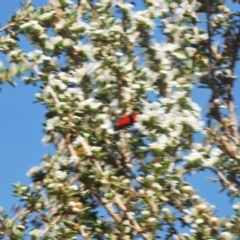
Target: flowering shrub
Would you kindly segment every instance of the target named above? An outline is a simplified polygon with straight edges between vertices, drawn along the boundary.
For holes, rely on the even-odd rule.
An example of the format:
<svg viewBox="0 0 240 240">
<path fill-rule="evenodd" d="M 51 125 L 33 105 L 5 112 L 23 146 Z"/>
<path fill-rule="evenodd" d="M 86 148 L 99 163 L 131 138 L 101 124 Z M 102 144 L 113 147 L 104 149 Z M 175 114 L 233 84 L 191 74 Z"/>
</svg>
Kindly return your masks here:
<svg viewBox="0 0 240 240">
<path fill-rule="evenodd" d="M 236 215 L 220 219 L 216 214 L 212 205 L 197 195 L 196 191 L 185 179 L 186 174 L 201 171 L 210 170 L 216 175 L 216 179 L 231 197 L 239 198 L 239 142 L 238 123 L 232 96 L 233 83 L 236 78 L 234 72 L 238 59 L 239 33 L 235 31 L 239 26 L 239 14 L 231 12 L 221 0 L 206 1 L 184 0 L 179 1 L 145 0 L 143 10 L 138 9 L 140 2 L 132 3 L 122 0 L 77 1 L 63 0 L 50 0 L 48 5 L 36 9 L 30 0 L 10 19 L 9 24 L 0 29 L 0 51 L 6 55 L 10 66 L 0 64 L 0 83 L 7 81 L 14 85 L 13 77 L 18 76 L 27 84 L 41 83 L 41 91 L 36 94 L 36 100 L 47 107 L 44 143 L 56 145 L 55 155 L 45 155 L 40 165 L 29 170 L 28 175 L 33 180 L 31 185 L 14 184 L 14 194 L 21 197 L 23 203 L 13 219 L 2 209 L 0 219 L 0 239 L 24 239 L 27 235 L 32 239 L 76 239 L 80 236 L 84 239 L 155 239 L 159 236 L 169 239 L 232 239 L 240 234 L 239 203 L 233 206 Z M 202 116 L 202 109 L 192 98 L 191 94 L 198 86 L 210 89 L 211 93 L 207 119 Z M 118 130 L 114 128 L 116 121 L 122 116 L 136 112 L 140 112 L 131 126 Z M 18 36 L 23 34 L 36 50 L 26 52 L 20 48 Z M 195 134 L 201 134 L 205 140 L 198 142 L 194 139 Z M 179 231 L 179 222 L 187 229 L 185 234 Z M 201 22 L 207 22 L 207 28 L 201 28 Z M 228 115 L 223 115 L 222 108 L 228 109 Z M 221 44 L 216 45 L 215 40 L 221 38 Z M 157 40 L 161 34 L 162 41 Z"/>
</svg>

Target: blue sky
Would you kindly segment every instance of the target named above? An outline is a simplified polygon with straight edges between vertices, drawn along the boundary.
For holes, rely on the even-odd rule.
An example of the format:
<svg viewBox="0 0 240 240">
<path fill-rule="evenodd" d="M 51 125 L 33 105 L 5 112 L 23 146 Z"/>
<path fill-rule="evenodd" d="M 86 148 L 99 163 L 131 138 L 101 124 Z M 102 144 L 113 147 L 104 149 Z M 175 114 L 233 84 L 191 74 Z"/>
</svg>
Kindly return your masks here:
<svg viewBox="0 0 240 240">
<path fill-rule="evenodd" d="M 10 210 L 14 203 L 17 203 L 17 199 L 12 197 L 12 188 L 11 184 L 19 181 L 25 184 L 30 184 L 29 178 L 25 174 L 33 165 L 39 165 L 42 157 L 46 153 L 53 153 L 55 149 L 51 146 L 44 146 L 41 141 L 43 134 L 42 130 L 43 128 L 42 124 L 44 121 L 44 114 L 46 110 L 42 105 L 33 103 L 35 99 L 34 95 L 40 89 L 29 85 L 25 85 L 16 78 L 17 86 L 14 88 L 5 83 L 0 93 L 0 111 L 1 115 L 0 122 L 0 193 L 1 191 L 0 203 L 5 209 Z M 219 185 L 211 183 L 207 178 L 214 175 L 208 173 L 199 173 L 188 178 L 194 187 L 198 190 L 200 195 L 213 204 L 217 206 L 216 210 L 220 210 L 218 215 L 229 215 L 232 213 L 230 199 L 226 197 L 226 193 L 218 194 Z M 19 8 L 20 4 L 15 0 L 9 0 L 1 4 L 0 15 L 0 22 L 3 27 L 7 23 L 7 19 Z M 209 92 L 202 89 L 194 91 L 193 98 L 202 107 L 206 107 L 209 97 Z M 32 0 L 38 6 L 46 4 L 48 0 Z M 26 41 L 22 46 L 26 49 L 31 49 Z M 236 96 L 235 102 L 238 106 L 240 102 L 240 97 Z M 235 87 L 235 94 L 240 87 L 238 81 Z M 3 55 L 0 55 L 0 60 L 3 60 Z M 235 75 L 240 75 L 239 70 Z"/>
<path fill-rule="evenodd" d="M 30 184 L 29 178 L 26 176 L 26 172 L 34 165 L 39 165 L 41 159 L 44 154 L 48 152 L 53 152 L 54 148 L 51 146 L 46 147 L 41 142 L 43 135 L 42 129 L 43 127 L 45 108 L 39 104 L 34 104 L 35 99 L 34 94 L 39 91 L 38 87 L 34 87 L 29 85 L 25 85 L 18 79 L 16 79 L 17 85 L 15 88 L 7 84 L 1 85 L 2 90 L 0 93 L 0 109 L 1 113 L 0 126 L 0 190 L 1 192 L 0 203 L 5 209 L 10 210 L 17 199 L 12 197 L 12 184 L 19 181 L 25 184 Z M 0 15 L 0 22 L 2 27 L 7 23 L 7 19 L 13 15 L 13 14 L 20 6 L 19 1 L 13 0 L 9 0 L 1 4 Z M 47 3 L 47 0 L 36 0 L 35 3 L 39 6 Z M 29 47 L 26 43 L 23 48 L 27 48 Z M 4 60 L 2 55 L 0 55 L 0 60 Z"/>
</svg>

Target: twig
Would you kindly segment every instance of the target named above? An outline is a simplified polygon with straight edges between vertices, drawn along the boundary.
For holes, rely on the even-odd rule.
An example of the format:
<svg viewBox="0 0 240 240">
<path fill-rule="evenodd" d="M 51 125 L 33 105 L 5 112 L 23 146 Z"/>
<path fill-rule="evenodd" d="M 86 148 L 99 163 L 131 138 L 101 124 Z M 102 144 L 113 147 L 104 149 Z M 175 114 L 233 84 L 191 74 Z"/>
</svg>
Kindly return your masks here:
<svg viewBox="0 0 240 240">
<path fill-rule="evenodd" d="M 52 222 L 48 224 L 48 225 L 44 230 L 41 235 L 36 239 L 38 240 L 44 240 L 47 234 L 51 227 L 61 220 L 62 216 L 57 216 Z"/>
<path fill-rule="evenodd" d="M 4 220 L 0 218 L 0 225 L 2 226 L 2 230 L 7 232 L 8 233 L 3 232 L 0 232 L 0 235 L 2 233 L 4 237 L 5 236 L 8 237 L 9 240 L 15 240 L 10 236 L 11 232 L 9 235 L 9 231 L 8 228 L 3 221 Z"/>
<path fill-rule="evenodd" d="M 89 238 L 87 233 L 85 231 L 83 227 L 84 226 L 80 226 L 80 230 L 81 234 L 84 239 L 84 240 L 88 240 L 91 238 Z"/>
<path fill-rule="evenodd" d="M 109 214 L 115 221 L 118 224 L 120 224 L 122 220 L 114 211 L 108 204 L 108 200 L 103 197 L 100 196 L 96 191 L 91 188 L 93 193 L 94 193 L 94 195 L 98 198 L 99 202 L 103 205 Z"/>
<path fill-rule="evenodd" d="M 211 9 L 211 4 L 209 0 L 205 0 L 206 7 L 207 21 L 207 30 L 209 38 L 208 41 L 208 51 L 209 51 L 208 55 L 210 67 L 210 75 L 211 79 L 210 82 L 210 86 L 212 90 L 213 94 L 213 99 L 215 99 L 217 94 L 216 93 L 215 85 L 214 80 L 214 76 L 212 62 L 212 57 L 213 53 L 211 45 L 212 41 L 212 34 L 210 26 L 210 21 L 211 21 L 210 17 Z"/>
<path fill-rule="evenodd" d="M 171 173 L 173 171 L 175 164 L 175 162 L 174 161 L 170 161 L 167 171 Z"/>
<path fill-rule="evenodd" d="M 77 21 L 80 21 L 82 17 L 82 7 L 81 0 L 78 0 L 77 11 Z"/>
<path fill-rule="evenodd" d="M 134 227 L 138 233 L 142 233 L 143 231 L 141 227 L 139 225 L 135 220 L 131 218 L 131 215 L 127 212 L 127 208 L 126 207 L 122 202 L 119 195 L 115 195 L 114 199 L 117 205 L 122 211 L 126 212 L 126 215 L 129 220 L 133 222 Z"/>
<path fill-rule="evenodd" d="M 236 116 L 235 109 L 233 102 L 232 92 L 233 91 L 229 90 L 229 97 L 228 106 L 230 117 L 232 121 L 234 124 L 235 125 L 231 126 L 233 135 L 234 137 L 234 141 L 237 147 L 239 147 L 240 145 L 238 130 L 237 124 L 237 120 Z"/>
<path fill-rule="evenodd" d="M 0 32 L 1 32 L 12 26 L 13 26 L 18 22 L 25 20 L 25 21 L 29 19 L 26 17 L 25 17 L 15 20 L 15 22 L 10 23 L 5 26 L 1 28 L 0 27 Z"/>
<path fill-rule="evenodd" d="M 231 184 L 227 179 L 222 172 L 217 170 L 212 167 L 206 167 L 219 177 L 220 180 L 224 185 L 225 186 L 230 189 L 231 192 L 237 193 L 238 191 L 238 189 Z"/>
</svg>

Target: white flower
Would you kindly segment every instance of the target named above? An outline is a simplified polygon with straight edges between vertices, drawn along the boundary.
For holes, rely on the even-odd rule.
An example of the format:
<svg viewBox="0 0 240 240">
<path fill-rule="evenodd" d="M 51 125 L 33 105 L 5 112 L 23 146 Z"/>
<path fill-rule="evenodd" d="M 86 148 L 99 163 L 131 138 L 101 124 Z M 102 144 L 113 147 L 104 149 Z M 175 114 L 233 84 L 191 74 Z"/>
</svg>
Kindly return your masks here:
<svg viewBox="0 0 240 240">
<path fill-rule="evenodd" d="M 58 89 L 65 90 L 67 88 L 66 84 L 64 84 L 61 80 L 55 79 L 50 79 L 49 82 L 50 85 L 54 86 L 58 86 L 60 88 Z"/>
<path fill-rule="evenodd" d="M 217 148 L 212 148 L 210 154 L 212 156 L 219 157 L 219 155 L 221 155 L 223 151 L 221 149 Z"/>
<path fill-rule="evenodd" d="M 226 222 L 225 225 L 226 228 L 231 229 L 234 225 L 234 224 L 230 222 Z"/>
<path fill-rule="evenodd" d="M 26 55 L 31 59 L 33 59 L 42 55 L 43 53 L 44 52 L 40 50 L 36 50 L 32 52 L 30 52 Z"/>
<path fill-rule="evenodd" d="M 153 21 L 147 16 L 147 11 L 139 11 L 131 13 L 133 14 L 133 17 L 136 21 L 136 23 L 143 23 L 144 21 L 145 25 L 146 25 L 151 29 L 153 29 L 155 25 Z"/>
<path fill-rule="evenodd" d="M 75 22 L 68 28 L 72 31 L 78 31 L 82 29 L 85 30 L 89 29 L 89 25 L 83 22 Z"/>
<path fill-rule="evenodd" d="M 123 30 L 122 26 L 116 24 L 114 25 L 109 29 L 110 31 L 122 33 L 123 31 Z"/>
<path fill-rule="evenodd" d="M 97 101 L 93 98 L 88 98 L 90 99 L 87 99 L 79 103 L 78 105 L 80 109 L 84 109 L 86 107 L 90 107 L 92 109 L 97 109 L 103 104 L 99 102 L 95 102 Z"/>
<path fill-rule="evenodd" d="M 55 24 L 55 28 L 58 30 L 63 29 L 66 25 L 67 23 L 65 19 L 63 18 L 61 18 L 60 21 L 59 21 Z"/>
<path fill-rule="evenodd" d="M 41 140 L 42 143 L 46 145 L 48 144 L 51 139 L 51 136 L 49 135 L 45 135 Z"/>
<path fill-rule="evenodd" d="M 26 191 L 28 188 L 29 187 L 23 186 L 19 189 L 22 191 Z"/>
<path fill-rule="evenodd" d="M 188 224 L 192 223 L 193 221 L 192 217 L 189 215 L 185 215 L 183 218 L 184 222 Z"/>
<path fill-rule="evenodd" d="M 214 165 L 219 159 L 218 157 L 211 157 L 209 158 L 204 160 L 204 162 L 203 166 L 206 167 L 210 167 Z"/>
<path fill-rule="evenodd" d="M 161 164 L 157 162 L 158 163 L 154 163 L 153 166 L 156 168 L 161 168 L 163 166 Z"/>
<path fill-rule="evenodd" d="M 87 141 L 86 140 L 85 138 L 84 140 L 82 136 L 77 136 L 75 140 L 73 142 L 74 146 L 81 146 L 83 141 Z"/>
<path fill-rule="evenodd" d="M 232 207 L 233 209 L 239 211 L 240 209 L 240 204 L 234 204 Z"/>
<path fill-rule="evenodd" d="M 220 220 L 216 217 L 211 217 L 210 220 L 212 224 L 216 226 L 217 224 L 218 226 L 219 221 Z"/>
<path fill-rule="evenodd" d="M 25 226 L 23 225 L 17 225 L 16 228 L 21 231 L 25 230 Z"/>
<path fill-rule="evenodd" d="M 55 11 L 49 11 L 51 12 L 44 13 L 39 16 L 39 19 L 43 20 L 47 20 L 51 18 L 55 13 Z"/>
<path fill-rule="evenodd" d="M 118 1 L 116 1 L 117 6 L 119 6 L 119 8 L 127 10 L 132 10 L 130 9 L 134 7 L 133 4 L 124 2 L 125 3 L 122 3 Z"/>
<path fill-rule="evenodd" d="M 12 51 L 8 53 L 8 58 L 10 61 L 15 59 L 16 58 L 22 57 L 23 56 L 23 52 L 21 50 L 17 49 L 16 50 L 12 50 Z M 2 61 L 0 61 L 0 68 L 4 66 Z"/>
<path fill-rule="evenodd" d="M 118 56 L 122 56 L 125 55 L 121 52 L 115 52 L 115 55 Z"/>
<path fill-rule="evenodd" d="M 195 205 L 195 208 L 200 212 L 201 212 L 207 209 L 207 205 L 203 203 L 198 203 L 200 204 Z"/>
<path fill-rule="evenodd" d="M 208 40 L 209 37 L 207 33 L 204 33 L 199 35 L 199 40 Z"/>
<path fill-rule="evenodd" d="M 68 206 L 71 207 L 75 207 L 76 205 L 76 203 L 72 201 L 70 201 L 69 203 L 68 201 Z"/>
<path fill-rule="evenodd" d="M 153 217 L 151 217 L 147 219 L 147 222 L 152 223 L 157 221 L 157 219 Z"/>
<path fill-rule="evenodd" d="M 125 220 L 121 223 L 124 225 L 128 225 L 129 226 L 131 224 L 129 220 Z"/>
<path fill-rule="evenodd" d="M 132 93 L 136 92 L 132 89 L 128 87 L 122 87 L 122 95 L 125 101 L 130 101 L 132 98 Z"/>
<path fill-rule="evenodd" d="M 155 191 L 154 193 L 154 191 L 149 189 L 150 190 L 146 190 L 146 195 L 150 197 L 154 196 Z"/>
<path fill-rule="evenodd" d="M 74 45 L 75 44 L 73 40 L 68 38 L 64 38 L 63 43 L 62 43 L 64 47 L 69 47 Z"/>
<path fill-rule="evenodd" d="M 224 20 L 225 16 L 224 18 L 224 15 L 220 14 L 218 14 L 214 17 L 218 20 Z"/>
<path fill-rule="evenodd" d="M 185 91 L 175 91 L 171 96 L 172 99 L 178 100 L 178 99 L 186 97 L 187 92 Z"/>
<path fill-rule="evenodd" d="M 145 179 L 141 176 L 139 176 L 135 179 L 139 182 L 141 182 Z"/>
<path fill-rule="evenodd" d="M 34 20 L 30 21 L 28 21 L 25 23 L 21 25 L 20 24 L 20 28 L 24 29 L 25 28 L 32 27 L 33 25 L 37 25 L 38 23 L 38 21 Z"/>
<path fill-rule="evenodd" d="M 59 121 L 60 117 L 59 119 L 59 116 L 54 116 L 56 117 L 51 118 L 46 121 L 46 125 L 45 129 L 48 131 L 53 130 L 55 126 Z"/>
<path fill-rule="evenodd" d="M 141 211 L 141 214 L 144 215 L 150 215 L 150 212 L 145 210 L 146 211 Z"/>
<path fill-rule="evenodd" d="M 191 186 L 183 186 L 181 189 L 181 191 L 190 195 L 192 195 L 196 192 L 195 191 Z"/>
<path fill-rule="evenodd" d="M 139 189 L 138 191 L 141 195 L 145 195 L 145 191 L 143 189 Z"/>
<path fill-rule="evenodd" d="M 122 184 L 129 184 L 130 182 L 130 180 L 126 178 L 122 180 Z"/>
<path fill-rule="evenodd" d="M 194 161 L 200 159 L 204 158 L 203 157 L 203 153 L 197 151 L 193 149 L 192 150 L 192 151 L 189 155 L 184 157 L 186 160 L 190 161 Z"/>
<path fill-rule="evenodd" d="M 76 213 L 80 213 L 82 210 L 80 208 L 74 207 L 73 206 L 72 211 Z"/>
<path fill-rule="evenodd" d="M 199 202 L 201 200 L 200 196 L 196 195 L 194 195 L 191 197 L 194 202 Z"/>
<path fill-rule="evenodd" d="M 61 180 L 65 179 L 67 177 L 67 173 L 59 170 L 55 171 L 55 175 L 56 177 L 57 178 Z"/>
<path fill-rule="evenodd" d="M 46 40 L 44 46 L 45 44 L 45 48 L 48 50 L 53 50 L 54 49 L 54 45 L 52 41 L 48 40 Z"/>
<path fill-rule="evenodd" d="M 222 240 L 229 240 L 233 239 L 233 235 L 229 232 L 221 232 L 219 235 Z"/>
<path fill-rule="evenodd" d="M 30 177 L 31 176 L 35 173 L 41 170 L 43 168 L 40 166 L 35 166 L 31 168 L 31 170 L 30 168 L 26 174 L 26 176 Z"/>
<path fill-rule="evenodd" d="M 188 47 L 186 47 L 185 50 L 186 50 L 189 57 L 192 57 L 196 51 L 196 48 Z"/>
<path fill-rule="evenodd" d="M 100 127 L 103 129 L 111 129 L 112 127 L 112 122 L 108 119 L 108 115 L 106 114 L 98 114 L 96 118 L 99 119 L 101 119 L 103 122 Z"/>
<path fill-rule="evenodd" d="M 54 37 L 53 37 L 50 39 L 53 44 L 56 45 L 62 43 L 63 39 L 63 37 L 59 35 Z"/>
<path fill-rule="evenodd" d="M 153 182 L 151 186 L 156 189 L 160 191 L 161 189 L 162 191 L 162 186 L 158 183 L 154 182 L 154 184 Z"/>
<path fill-rule="evenodd" d="M 69 0 L 62 0 L 62 3 L 67 4 L 73 4 L 73 1 Z"/>
<path fill-rule="evenodd" d="M 79 187 L 76 185 L 71 185 L 70 187 L 69 185 L 69 190 L 74 190 L 75 191 L 79 190 Z"/>
<path fill-rule="evenodd" d="M 168 141 L 168 137 L 166 135 L 162 134 L 162 135 L 158 137 L 156 142 L 149 144 L 150 148 L 155 149 L 157 149 L 161 151 L 164 150 L 164 149 L 167 145 Z"/>
<path fill-rule="evenodd" d="M 183 60 L 187 58 L 186 54 L 185 54 L 181 52 L 175 52 L 173 53 L 171 54 L 180 60 Z"/>
<path fill-rule="evenodd" d="M 102 147 L 92 146 L 91 145 L 91 150 L 96 152 L 100 152 L 102 149 Z"/>
<path fill-rule="evenodd" d="M 172 100 L 169 98 L 161 98 L 160 100 L 163 105 L 166 105 L 172 103 Z"/>
<path fill-rule="evenodd" d="M 162 208 L 162 212 L 168 215 L 172 212 L 167 208 Z"/>
<path fill-rule="evenodd" d="M 155 176 L 153 175 L 148 175 L 147 174 L 146 179 L 151 181 L 155 180 Z"/>
<path fill-rule="evenodd" d="M 201 224 L 205 221 L 203 219 L 199 218 L 195 220 L 195 223 L 197 224 Z"/>
<path fill-rule="evenodd" d="M 44 231 L 39 229 L 35 229 L 29 232 L 29 234 L 30 236 L 39 237 L 42 235 L 43 232 Z"/>
</svg>

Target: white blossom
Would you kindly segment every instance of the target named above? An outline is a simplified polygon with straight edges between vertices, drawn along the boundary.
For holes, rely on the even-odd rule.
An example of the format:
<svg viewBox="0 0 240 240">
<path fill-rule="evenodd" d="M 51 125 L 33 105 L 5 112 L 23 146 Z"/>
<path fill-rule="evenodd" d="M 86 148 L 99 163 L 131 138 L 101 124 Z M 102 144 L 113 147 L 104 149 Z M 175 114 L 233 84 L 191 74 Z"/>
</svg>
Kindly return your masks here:
<svg viewBox="0 0 240 240">
<path fill-rule="evenodd" d="M 141 211 L 141 214 L 144 215 L 150 215 L 151 213 L 150 212 L 145 210 L 146 211 Z"/>
<path fill-rule="evenodd" d="M 70 187 L 69 185 L 69 190 L 74 190 L 75 191 L 79 190 L 79 187 L 76 185 L 71 185 Z"/>
<path fill-rule="evenodd" d="M 55 171 L 55 174 L 57 178 L 61 180 L 66 178 L 67 177 L 67 173 L 63 171 L 57 170 L 59 171 Z"/>
<path fill-rule="evenodd" d="M 26 174 L 26 176 L 30 176 L 29 177 L 33 175 L 34 173 L 38 172 L 43 168 L 40 166 L 35 166 L 31 168 L 31 170 L 30 168 Z"/>
<path fill-rule="evenodd" d="M 222 240 L 229 240 L 233 239 L 233 235 L 229 232 L 221 232 L 219 235 Z"/>
<path fill-rule="evenodd" d="M 39 16 L 39 19 L 44 20 L 48 20 L 52 17 L 54 16 L 55 12 L 56 11 L 52 11 L 44 13 Z"/>
<path fill-rule="evenodd" d="M 156 222 L 158 220 L 156 219 L 157 218 L 151 217 L 147 219 L 147 222 L 152 223 Z"/>
<path fill-rule="evenodd" d="M 45 230 L 36 229 L 34 229 L 28 233 L 30 234 L 28 235 L 36 237 L 40 237 L 44 231 Z"/>
</svg>

